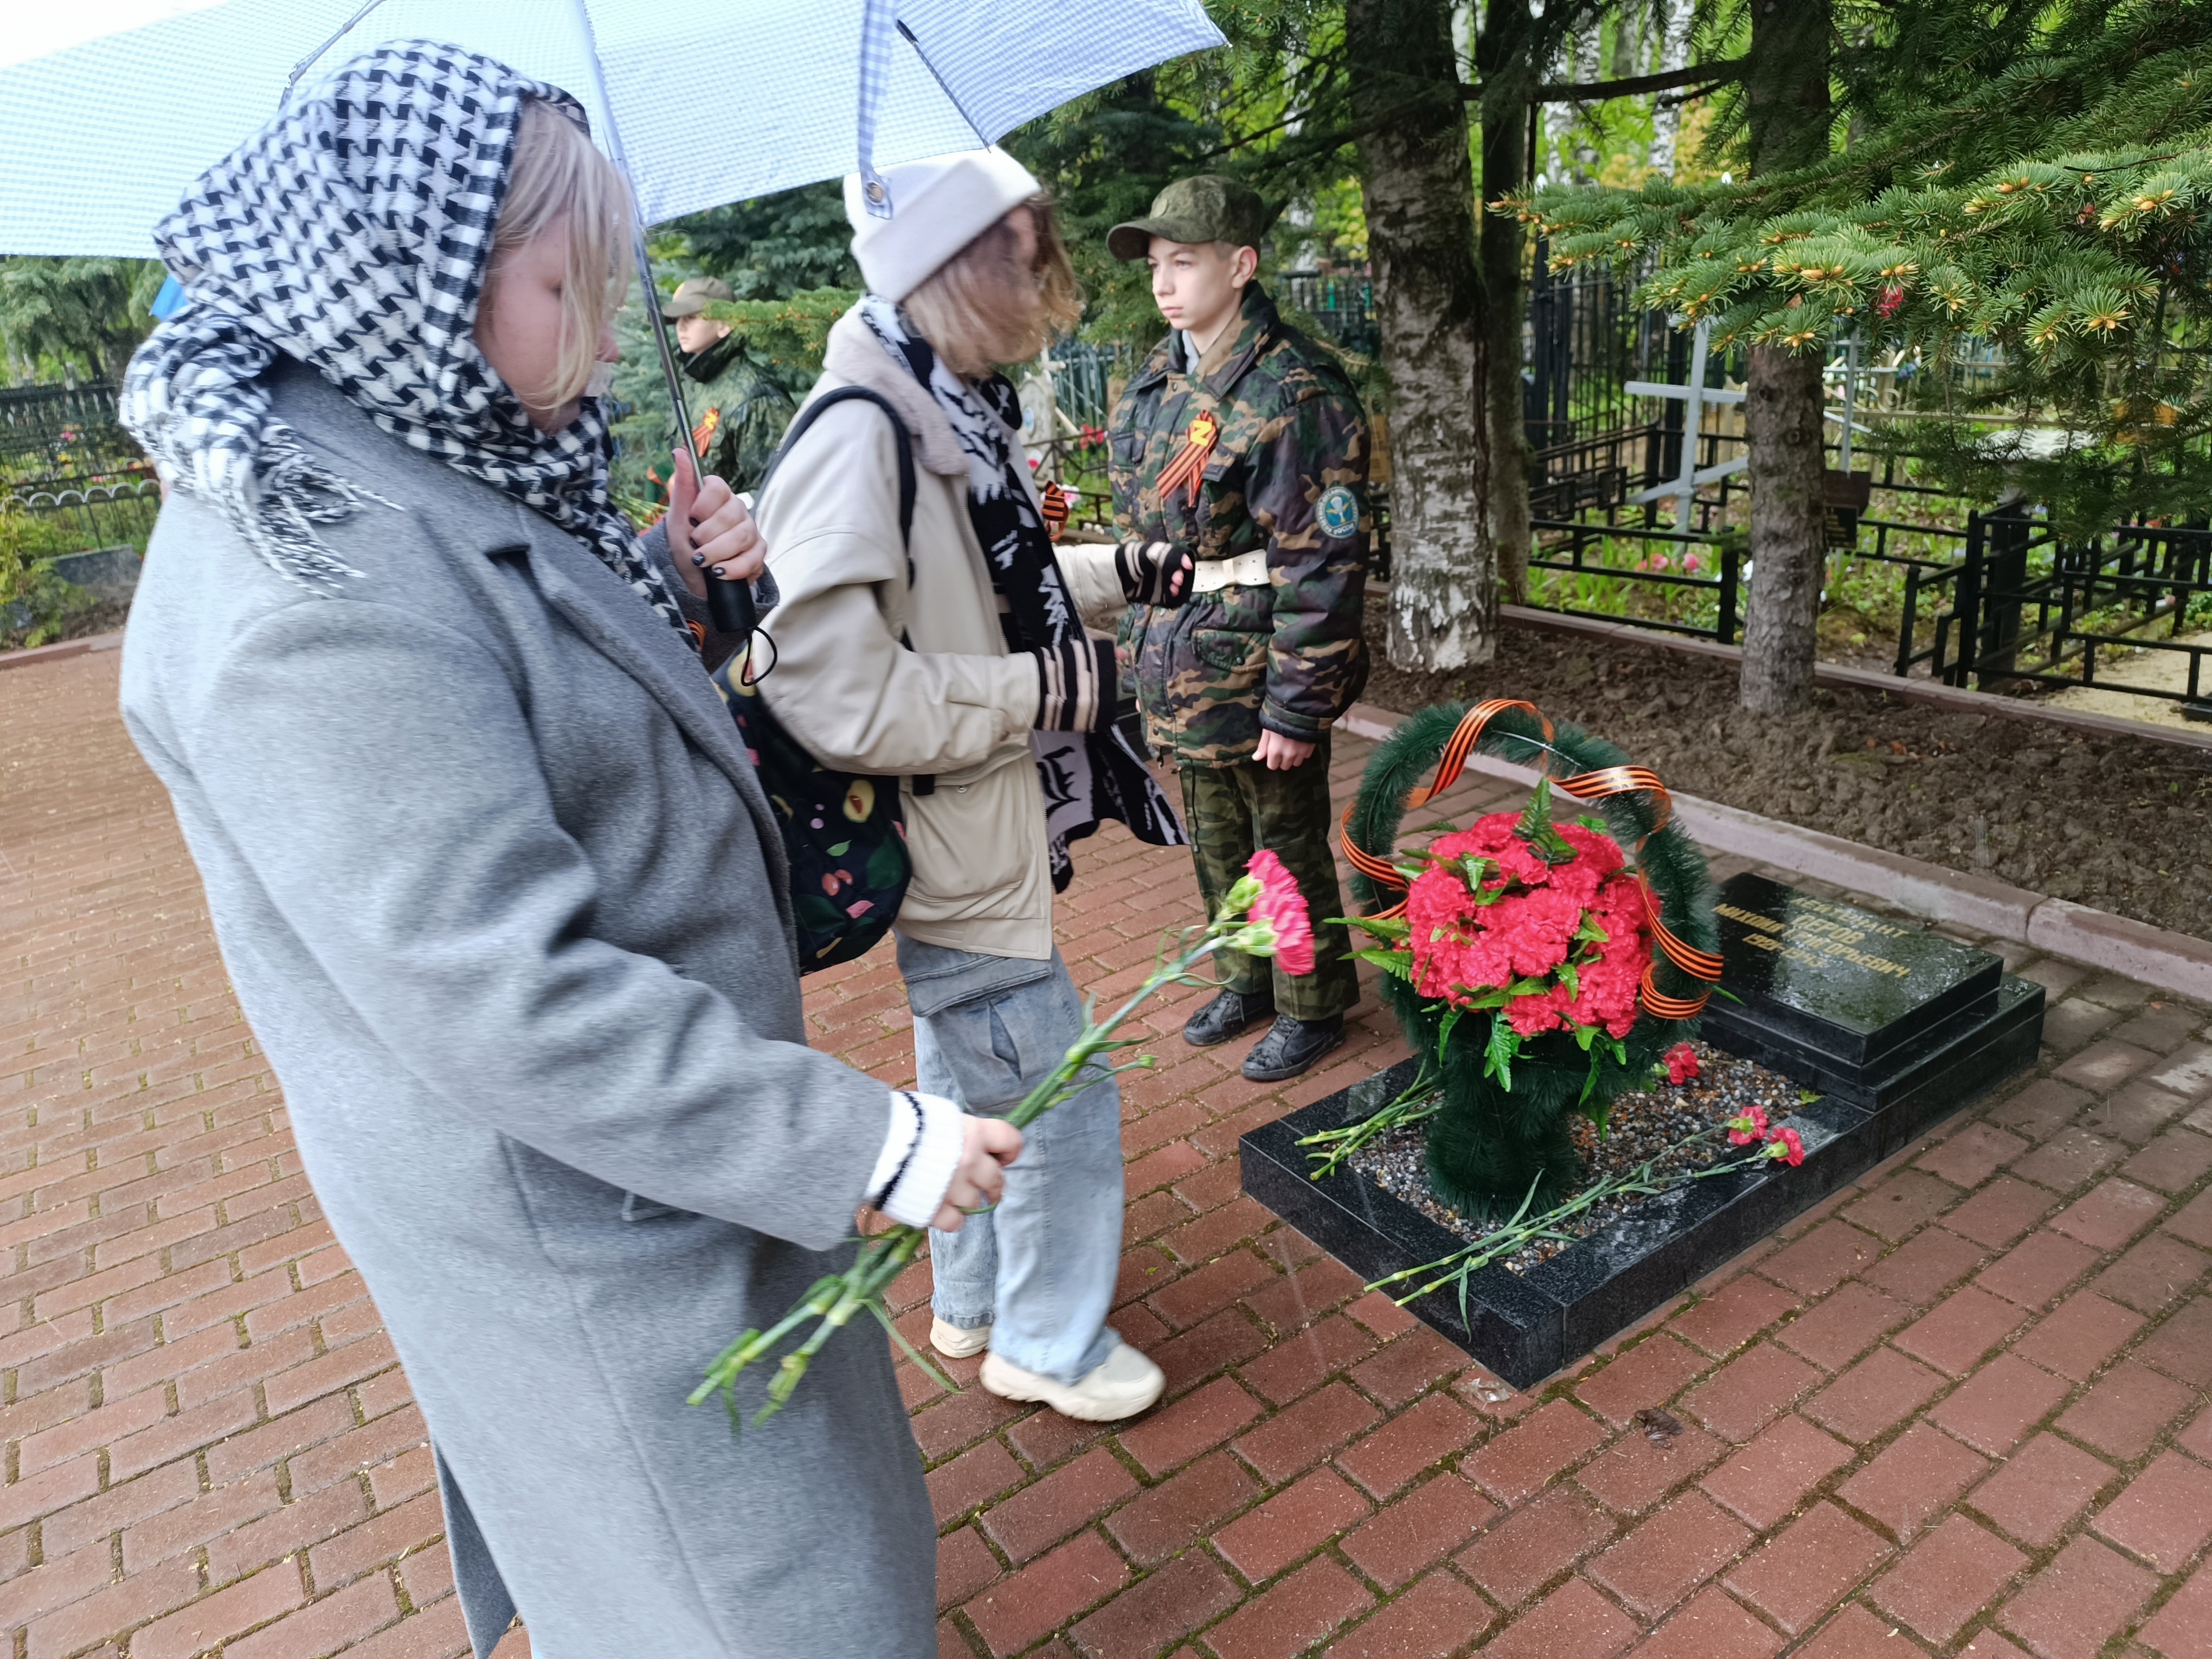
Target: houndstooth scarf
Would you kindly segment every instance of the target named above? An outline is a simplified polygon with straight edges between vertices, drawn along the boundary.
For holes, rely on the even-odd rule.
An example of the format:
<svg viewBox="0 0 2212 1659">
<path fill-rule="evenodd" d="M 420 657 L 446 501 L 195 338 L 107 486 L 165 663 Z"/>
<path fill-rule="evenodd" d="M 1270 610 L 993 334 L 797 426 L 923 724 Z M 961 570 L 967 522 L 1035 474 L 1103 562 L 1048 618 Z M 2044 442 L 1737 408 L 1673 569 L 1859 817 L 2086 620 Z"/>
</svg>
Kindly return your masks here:
<svg viewBox="0 0 2212 1659">
<path fill-rule="evenodd" d="M 1003 608 L 999 617 L 1010 650 L 1057 649 L 1085 637 L 1016 445 L 1021 416 L 1018 396 L 1005 376 L 994 374 L 972 386 L 947 368 L 894 303 L 872 293 L 859 304 L 860 319 L 890 355 L 927 391 L 950 424 L 969 466 L 969 513 Z M 1104 819 L 1121 820 L 1140 840 L 1153 845 L 1185 845 L 1182 825 L 1149 770 L 1117 724 L 1096 732 L 1033 732 L 1055 890 L 1064 889 L 1073 874 L 1068 842 L 1091 835 Z"/>
<path fill-rule="evenodd" d="M 354 58 L 314 92 L 294 99 L 263 131 L 202 176 L 155 233 L 164 261 L 186 290 L 188 306 L 157 328 L 131 360 L 120 402 L 122 418 L 173 486 L 208 500 L 281 576 L 330 592 L 356 572 L 326 545 L 314 526 L 345 520 L 374 495 L 328 471 L 273 412 L 263 376 L 281 354 L 313 368 L 392 437 L 509 495 L 579 538 L 689 641 L 678 604 L 608 495 L 606 423 L 598 399 L 586 397 L 578 419 L 562 432 L 543 434 L 476 347 L 473 327 L 524 100 L 539 98 L 583 125 L 585 112 L 568 94 L 455 46 L 416 41 L 390 44 Z"/>
</svg>

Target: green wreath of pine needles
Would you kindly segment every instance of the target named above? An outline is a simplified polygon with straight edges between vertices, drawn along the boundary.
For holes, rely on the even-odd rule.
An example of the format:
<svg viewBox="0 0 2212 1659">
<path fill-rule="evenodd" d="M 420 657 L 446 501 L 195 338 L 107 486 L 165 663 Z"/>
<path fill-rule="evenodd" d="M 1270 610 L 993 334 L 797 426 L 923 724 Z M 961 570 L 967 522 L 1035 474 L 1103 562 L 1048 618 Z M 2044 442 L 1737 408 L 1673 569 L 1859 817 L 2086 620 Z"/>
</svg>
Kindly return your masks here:
<svg viewBox="0 0 2212 1659">
<path fill-rule="evenodd" d="M 1663 1021 L 1643 1011 L 1618 1051 L 1601 1042 L 1586 1054 L 1568 1032 L 1553 1032 L 1525 1042 L 1513 1064 L 1510 1091 L 1484 1073 L 1494 1012 L 1459 1018 L 1438 1053 L 1445 1007 L 1422 997 L 1405 979 L 1386 974 L 1379 991 L 1417 1052 L 1436 1054 L 1443 1105 L 1427 1119 L 1427 1160 L 1431 1186 L 1441 1200 L 1476 1221 L 1499 1220 L 1528 1202 L 1542 1210 L 1562 1200 L 1582 1176 L 1569 1130 L 1569 1114 L 1579 1109 L 1602 1127 L 1613 1097 L 1646 1080 L 1661 1053 L 1697 1032 L 1697 1021 Z M 1695 842 L 1671 823 L 1654 831 L 1655 803 L 1640 792 L 1573 805 L 1577 812 L 1595 816 L 1645 874 L 1667 927 L 1690 946 L 1710 952 L 1718 945 L 1707 863 Z M 1395 848 L 1408 793 L 1425 784 L 1468 706 L 1450 702 L 1426 708 L 1406 719 L 1370 757 L 1350 819 L 1351 833 L 1359 847 L 1384 858 Z M 1547 744 L 1540 721 L 1521 710 L 1506 710 L 1489 721 L 1476 750 L 1509 763 L 1548 768 L 1556 780 L 1629 763 L 1624 751 L 1574 725 L 1560 725 Z M 1706 988 L 1659 955 L 1655 975 L 1662 994 L 1690 999 Z M 1400 897 L 1354 871 L 1351 890 L 1363 914 L 1385 909 Z"/>
</svg>

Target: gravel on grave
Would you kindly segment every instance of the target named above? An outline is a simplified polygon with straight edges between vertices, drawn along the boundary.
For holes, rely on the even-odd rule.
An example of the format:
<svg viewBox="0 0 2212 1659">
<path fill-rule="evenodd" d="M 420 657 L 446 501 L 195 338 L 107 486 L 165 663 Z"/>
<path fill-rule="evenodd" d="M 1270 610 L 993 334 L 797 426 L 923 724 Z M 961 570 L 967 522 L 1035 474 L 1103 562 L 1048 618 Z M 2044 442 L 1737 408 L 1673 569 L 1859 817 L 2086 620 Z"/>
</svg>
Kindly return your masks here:
<svg viewBox="0 0 2212 1659">
<path fill-rule="evenodd" d="M 1698 1041 L 1691 1044 L 1701 1064 L 1698 1077 L 1677 1086 L 1662 1079 L 1655 1087 L 1621 1094 L 1614 1102 L 1605 1137 L 1585 1116 L 1572 1119 L 1571 1132 L 1583 1160 L 1585 1180 L 1576 1191 L 1604 1176 L 1627 1173 L 1652 1159 L 1662 1174 L 1697 1169 L 1741 1153 L 1720 1135 L 1688 1147 L 1680 1144 L 1698 1132 L 1760 1105 L 1776 1127 L 1806 1101 L 1799 1085 L 1778 1073 Z M 1443 1205 L 1429 1189 L 1425 1161 L 1425 1122 L 1415 1122 L 1380 1135 L 1346 1160 L 1350 1166 L 1453 1233 L 1473 1243 L 1489 1230 Z M 1577 1239 L 1598 1231 L 1644 1200 L 1626 1195 L 1594 1206 L 1557 1229 Z M 1569 1247 L 1569 1241 L 1547 1238 L 1499 1263 L 1522 1273 Z"/>
<path fill-rule="evenodd" d="M 1424 676 L 1400 672 L 1384 660 L 1385 611 L 1370 602 L 1367 630 L 1374 667 L 1364 699 L 1402 714 L 1442 702 L 1502 696 L 1529 700 L 1556 720 L 1574 722 L 1614 744 L 1684 793 L 2202 938 L 2212 938 L 2212 752 L 2142 738 L 2097 736 L 2028 720 L 1957 712 L 1851 688 L 1820 687 L 1804 714 L 1767 720 L 1740 708 L 1734 663 L 1637 643 L 1595 641 L 1509 624 L 1500 630 L 1496 659 L 1483 667 Z"/>
</svg>

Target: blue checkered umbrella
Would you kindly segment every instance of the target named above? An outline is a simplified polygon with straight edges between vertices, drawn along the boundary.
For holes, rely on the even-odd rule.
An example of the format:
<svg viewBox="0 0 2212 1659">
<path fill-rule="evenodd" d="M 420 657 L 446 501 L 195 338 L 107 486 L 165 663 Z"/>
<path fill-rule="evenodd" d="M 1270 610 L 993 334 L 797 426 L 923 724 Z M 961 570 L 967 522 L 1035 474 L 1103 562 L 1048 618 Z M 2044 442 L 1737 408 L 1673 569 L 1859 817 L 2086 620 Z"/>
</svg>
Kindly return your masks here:
<svg viewBox="0 0 2212 1659">
<path fill-rule="evenodd" d="M 896 212 L 875 167 L 989 142 L 1084 92 L 1170 58 L 1222 42 L 1198 0 L 110 0 L 95 12 L 21 8 L 0 36 L 0 253 L 149 255 L 152 225 L 177 204 L 195 177 L 259 130 L 292 86 L 356 52 L 384 41 L 429 39 L 457 44 L 569 91 L 589 109 L 594 134 L 629 174 L 645 224 L 860 169 L 872 212 Z M 681 384 L 658 306 L 649 306 L 677 431 L 689 428 Z M 750 631 L 750 605 L 734 585 L 716 584 L 717 620 L 726 629 Z M 647 294 L 653 287 L 641 226 L 635 252 Z M 164 316 L 188 297 L 166 286 L 157 307 Z"/>
<path fill-rule="evenodd" d="M 866 134 L 876 163 L 889 164 L 991 141 L 1088 89 L 1222 39 L 1194 0 L 108 0 L 95 8 L 18 6 L 0 33 L 0 253 L 149 255 L 151 224 L 176 204 L 193 179 L 265 123 L 302 61 L 329 64 L 381 40 L 448 40 L 570 90 L 590 109 L 595 130 L 629 167 L 647 223 L 853 171 Z"/>
</svg>

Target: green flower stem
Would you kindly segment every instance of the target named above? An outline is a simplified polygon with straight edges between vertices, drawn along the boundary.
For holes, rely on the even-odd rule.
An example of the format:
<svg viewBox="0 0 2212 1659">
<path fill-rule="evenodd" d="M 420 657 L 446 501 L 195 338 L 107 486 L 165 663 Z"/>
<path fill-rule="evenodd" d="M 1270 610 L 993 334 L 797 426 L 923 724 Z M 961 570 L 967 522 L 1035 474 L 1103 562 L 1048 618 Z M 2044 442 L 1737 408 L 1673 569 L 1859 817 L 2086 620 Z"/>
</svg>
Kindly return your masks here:
<svg viewBox="0 0 2212 1659">
<path fill-rule="evenodd" d="M 809 1319 L 817 1322 L 802 1343 L 779 1360 L 755 1424 L 779 1412 L 792 1398 L 814 1358 L 835 1334 L 865 1311 L 884 1324 L 910 1358 L 949 1390 L 952 1382 L 920 1355 L 896 1328 L 884 1300 L 890 1285 L 915 1260 L 927 1236 L 925 1229 L 899 1223 L 861 1240 L 853 1264 L 844 1273 L 820 1279 L 782 1319 L 765 1331 L 749 1331 L 716 1357 L 688 1400 L 697 1406 L 720 1392 L 734 1424 L 739 1420 L 735 1397 L 736 1381 L 744 1371 L 764 1363 Z M 1194 971 L 1200 962 L 1225 945 L 1272 951 L 1272 935 L 1245 922 L 1243 914 L 1258 895 L 1259 884 L 1247 877 L 1232 889 L 1218 915 L 1170 957 L 1164 954 L 1153 973 L 1101 1024 L 1091 1018 L 1096 1005 L 1086 1005 L 1085 1027 L 1059 1064 L 1004 1119 L 1024 1129 L 1052 1108 L 1118 1072 L 1149 1066 L 1148 1058 L 1118 1066 L 1100 1064 L 1098 1056 L 1133 1044 L 1114 1035 L 1148 999 L 1171 984 L 1206 985 Z"/>
<path fill-rule="evenodd" d="M 1334 1173 L 1346 1159 L 1379 1136 L 1401 1125 L 1420 1121 L 1435 1114 L 1442 1105 L 1439 1073 L 1431 1066 L 1431 1056 L 1425 1051 L 1415 1079 L 1401 1094 L 1361 1122 L 1310 1134 L 1294 1143 L 1299 1146 L 1316 1148 L 1307 1154 L 1310 1164 L 1310 1178 L 1317 1182 Z"/>
<path fill-rule="evenodd" d="M 1688 1182 L 1738 1171 L 1771 1160 L 1771 1154 L 1762 1146 L 1743 1158 L 1697 1170 L 1656 1175 L 1653 1159 L 1623 1175 L 1603 1178 L 1561 1206 L 1524 1220 L 1535 1189 L 1533 1183 L 1515 1218 L 1460 1250 L 1438 1260 L 1389 1275 L 1364 1287 L 1370 1291 L 1385 1290 L 1409 1280 L 1437 1276 L 1394 1300 L 1402 1307 L 1423 1296 L 1456 1285 L 1464 1308 L 1468 1281 L 1474 1273 L 1541 1239 L 1567 1239 L 1572 1237 L 1559 1231 L 1561 1224 L 1612 1198 L 1626 1195 L 1655 1196 Z M 1722 1132 L 1719 1126 L 1687 1138 L 1676 1146 L 1692 1146 Z"/>
</svg>

